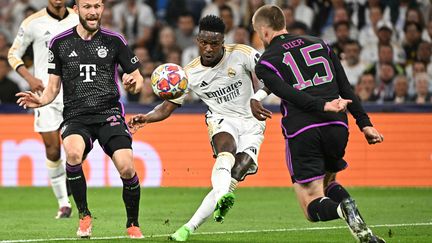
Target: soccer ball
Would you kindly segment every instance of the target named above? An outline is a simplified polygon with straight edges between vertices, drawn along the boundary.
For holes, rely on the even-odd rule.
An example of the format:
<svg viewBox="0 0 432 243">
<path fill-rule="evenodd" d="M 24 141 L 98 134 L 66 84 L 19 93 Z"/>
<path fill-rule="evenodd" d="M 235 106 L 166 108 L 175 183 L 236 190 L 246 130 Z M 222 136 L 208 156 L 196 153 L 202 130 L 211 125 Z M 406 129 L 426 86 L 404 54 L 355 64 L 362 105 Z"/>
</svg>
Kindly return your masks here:
<svg viewBox="0 0 432 243">
<path fill-rule="evenodd" d="M 184 70 L 179 65 L 171 63 L 166 63 L 157 67 L 153 72 L 151 76 L 151 82 L 154 93 L 163 99 L 167 100 L 171 99 L 175 99 L 179 97 L 184 94 L 187 90 L 188 86 L 188 79 L 186 74 Z"/>
</svg>

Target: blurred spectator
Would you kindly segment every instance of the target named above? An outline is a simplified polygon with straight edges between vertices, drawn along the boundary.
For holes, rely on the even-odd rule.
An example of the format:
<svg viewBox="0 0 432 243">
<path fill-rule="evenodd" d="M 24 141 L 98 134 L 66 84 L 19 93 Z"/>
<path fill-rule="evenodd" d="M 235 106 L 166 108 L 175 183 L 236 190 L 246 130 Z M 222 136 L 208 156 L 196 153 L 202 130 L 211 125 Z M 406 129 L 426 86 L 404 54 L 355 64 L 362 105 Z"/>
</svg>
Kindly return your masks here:
<svg viewBox="0 0 432 243">
<path fill-rule="evenodd" d="M 297 21 L 305 23 L 309 30 L 312 26 L 312 25 L 314 18 L 314 13 L 312 9 L 308 6 L 305 4 L 305 0 L 290 0 L 288 3 L 292 8 L 294 11 L 294 19 Z"/>
<path fill-rule="evenodd" d="M 344 49 L 344 55 L 343 59 L 341 61 L 342 66 L 343 66 L 348 79 L 352 87 L 355 87 L 360 77 L 368 66 L 369 65 L 361 60 L 360 59 L 360 54 L 361 48 L 358 42 L 354 40 L 349 40 L 345 43 L 343 51 Z"/>
<path fill-rule="evenodd" d="M 309 29 L 308 29 L 307 25 L 302 22 L 296 21 L 295 21 L 289 26 L 287 26 L 287 30 L 290 31 L 288 32 L 297 35 L 305 35 L 309 33 Z"/>
<path fill-rule="evenodd" d="M 193 17 L 193 15 L 189 12 L 184 12 L 179 15 L 179 16 L 177 20 L 177 28 L 175 29 L 176 41 L 177 46 L 182 49 L 186 49 L 186 48 L 194 45 L 195 33 L 195 23 Z"/>
<path fill-rule="evenodd" d="M 213 0 L 202 10 L 201 17 L 201 18 L 208 15 L 214 15 L 222 17 L 220 14 L 220 8 L 225 5 L 227 5 L 232 8 L 234 25 L 237 26 L 239 25 L 241 21 L 241 17 L 239 9 L 239 6 L 234 3 L 234 1 L 224 0 Z"/>
<path fill-rule="evenodd" d="M 181 66 L 185 67 L 191 61 L 199 56 L 199 51 L 197 46 L 195 43 L 194 45 L 187 48 L 183 50 L 181 60 Z M 196 39 L 193 41 L 196 43 Z"/>
<path fill-rule="evenodd" d="M 5 33 L 0 32 L 0 56 L 3 57 L 7 57 L 10 46 L 10 44 L 7 37 Z"/>
<path fill-rule="evenodd" d="M 253 31 L 252 22 L 252 17 L 256 10 L 262 6 L 266 4 L 264 0 L 243 0 L 245 1 L 241 1 L 241 10 L 242 22 L 241 22 L 243 26 L 245 26 L 253 35 L 252 39 L 255 35 Z"/>
<path fill-rule="evenodd" d="M 181 65 L 181 61 L 182 55 L 181 49 L 177 48 L 173 48 L 167 53 L 165 62 L 169 63 L 173 63 L 179 65 Z"/>
<path fill-rule="evenodd" d="M 391 45 L 392 47 L 393 57 L 392 61 L 398 64 L 404 64 L 406 60 L 404 51 L 399 43 L 395 41 L 393 41 L 395 38 L 393 34 L 393 27 L 391 22 L 384 20 L 380 20 L 377 24 L 377 30 L 378 44 L 372 44 L 367 46 L 363 46 L 363 50 L 361 54 L 361 59 L 365 61 L 370 63 L 378 61 L 378 45 Z"/>
<path fill-rule="evenodd" d="M 0 56 L 0 104 L 9 103 L 14 103 L 17 101 L 17 97 L 14 95 L 19 92 L 20 92 L 20 90 L 17 84 L 10 80 L 7 76 L 11 69 L 8 63 L 8 61 L 6 57 Z"/>
<path fill-rule="evenodd" d="M 394 82 L 394 93 L 393 97 L 389 100 L 386 101 L 391 101 L 396 104 L 401 104 L 406 103 L 411 100 L 410 99 L 408 92 L 409 84 L 408 79 L 406 76 L 402 75 L 399 75 L 395 77 Z"/>
<path fill-rule="evenodd" d="M 367 24 L 360 30 L 359 37 L 359 41 L 362 46 L 370 46 L 378 44 L 377 29 L 377 24 L 383 17 L 381 8 L 376 6 L 374 6 L 370 8 Z"/>
<path fill-rule="evenodd" d="M 369 66 L 364 72 L 371 73 L 374 75 L 376 79 L 379 79 L 381 67 L 381 65 L 386 64 L 390 64 L 393 68 L 395 74 L 405 74 L 405 70 L 404 69 L 401 65 L 394 63 L 393 58 L 394 55 L 392 46 L 387 44 L 380 44 L 378 47 L 378 61 Z"/>
<path fill-rule="evenodd" d="M 332 15 L 333 17 L 331 21 L 332 25 L 327 25 L 322 31 L 321 36 L 324 40 L 331 43 L 336 41 L 336 35 L 333 24 L 335 23 L 346 22 L 350 23 L 349 27 L 351 26 L 348 10 L 344 7 L 339 7 L 334 10 L 334 15 Z M 349 33 L 350 38 L 355 39 L 357 39 L 358 35 L 358 33 L 357 29 L 353 28 L 349 28 Z"/>
<path fill-rule="evenodd" d="M 412 101 L 418 104 L 432 103 L 431 97 L 431 93 L 429 89 L 430 85 L 429 80 L 428 82 L 428 77 L 427 73 L 419 73 L 415 78 L 415 88 L 416 92 L 412 99 Z"/>
<path fill-rule="evenodd" d="M 416 91 L 415 90 L 415 81 L 417 74 L 424 73 L 426 72 L 426 66 L 424 62 L 417 60 L 416 60 L 406 68 L 407 74 L 408 79 L 409 77 L 409 94 L 413 95 Z"/>
<path fill-rule="evenodd" d="M 141 0 L 125 0 L 113 6 L 112 10 L 113 18 L 113 23 L 117 25 L 116 27 L 123 33 L 128 41 L 129 45 L 135 44 L 135 40 L 141 37 L 144 29 L 152 29 L 155 23 L 155 18 L 152 9 L 145 3 Z"/>
<path fill-rule="evenodd" d="M 399 34 L 403 33 L 405 23 L 407 22 L 406 19 L 408 9 L 416 6 L 416 1 L 408 0 L 399 0 L 399 5 L 396 12 L 397 15 L 395 23 L 395 29 L 397 34 Z M 397 37 L 401 40 L 403 39 L 403 34 Z"/>
<path fill-rule="evenodd" d="M 425 29 L 425 21 L 422 13 L 418 7 L 409 7 L 407 10 L 404 23 L 409 23 L 411 22 L 416 23 L 419 25 L 422 30 L 422 35 L 423 33 L 423 29 Z M 400 40 L 404 40 L 405 39 L 404 26 L 406 25 L 402 25 L 403 28 L 401 30 L 398 34 L 399 34 L 399 38 Z M 428 31 L 424 31 L 425 33 Z"/>
<path fill-rule="evenodd" d="M 146 75 L 142 77 L 144 77 L 144 81 L 143 86 L 139 95 L 138 103 L 141 104 L 151 104 L 155 102 L 158 102 L 158 104 L 161 100 L 153 91 L 151 83 L 151 75 Z"/>
<path fill-rule="evenodd" d="M 345 21 L 339 21 L 341 22 L 336 22 L 333 27 L 335 32 L 336 40 L 336 41 L 331 44 L 331 46 L 333 50 L 341 60 L 343 56 L 344 47 L 345 43 L 350 40 L 349 34 L 350 28 L 349 22 Z"/>
<path fill-rule="evenodd" d="M 402 46 L 406 56 L 406 64 L 408 65 L 412 63 L 416 59 L 418 46 L 421 42 L 421 38 L 422 28 L 420 24 L 413 22 L 407 22 L 405 25 L 404 29 L 405 37 L 402 43 Z"/>
<path fill-rule="evenodd" d="M 355 87 L 355 93 L 362 103 L 363 102 L 373 102 L 377 100 L 378 98 L 376 94 L 375 95 L 376 83 L 374 76 L 371 74 L 366 73 L 361 75 Z"/>
<path fill-rule="evenodd" d="M 427 22 L 425 31 L 423 31 L 422 35 L 422 39 L 429 42 L 432 42 L 432 19 L 431 19 Z"/>
<path fill-rule="evenodd" d="M 233 16 L 233 12 L 231 8 L 227 5 L 223 5 L 220 9 L 220 16 L 222 19 L 225 25 L 225 44 L 230 44 L 235 43 L 234 40 L 234 34 L 235 28 Z"/>
<path fill-rule="evenodd" d="M 335 39 L 333 29 L 333 23 L 341 21 L 349 21 L 348 13 L 347 13 L 345 4 L 343 0 L 321 0 L 319 1 L 310 1 L 309 3 L 315 13 L 315 15 L 312 26 L 311 31 L 312 35 L 321 36 L 325 40 L 332 43 Z M 328 33 L 329 30 L 333 33 Z"/>
<path fill-rule="evenodd" d="M 121 32 L 120 28 L 118 28 L 118 26 L 113 23 L 113 15 L 112 8 L 105 8 L 102 14 L 101 20 L 101 24 L 103 27 L 116 32 Z"/>
<path fill-rule="evenodd" d="M 246 28 L 239 26 L 234 29 L 234 43 L 241 44 L 250 45 L 250 35 Z"/>
<path fill-rule="evenodd" d="M 417 54 L 417 60 L 424 62 L 425 66 L 426 66 L 426 70 L 429 75 L 429 76 L 432 80 L 432 43 L 424 41 L 423 41 L 418 45 Z"/>
<path fill-rule="evenodd" d="M 168 54 L 171 50 L 178 49 L 177 45 L 176 44 L 176 38 L 175 33 L 172 27 L 168 26 L 165 26 L 160 29 L 159 34 L 158 43 L 156 44 L 156 48 L 152 54 L 152 59 L 155 61 L 164 63 Z"/>
<path fill-rule="evenodd" d="M 147 48 L 142 46 L 138 46 L 133 49 L 134 53 L 138 58 L 141 64 L 142 65 L 143 65 L 148 62 L 150 62 L 152 61 L 150 55 L 150 54 Z"/>
<path fill-rule="evenodd" d="M 393 66 L 389 63 L 382 63 L 380 66 L 380 70 L 379 75 L 377 81 L 377 85 L 375 93 L 377 94 L 379 102 L 380 101 L 387 101 L 392 99 L 394 92 L 394 83 L 393 81 L 395 76 L 395 72 Z"/>
<path fill-rule="evenodd" d="M 295 21 L 294 16 L 294 9 L 290 6 L 287 4 L 282 4 L 281 8 L 283 12 L 285 17 L 286 25 L 287 27 L 291 25 Z"/>
</svg>

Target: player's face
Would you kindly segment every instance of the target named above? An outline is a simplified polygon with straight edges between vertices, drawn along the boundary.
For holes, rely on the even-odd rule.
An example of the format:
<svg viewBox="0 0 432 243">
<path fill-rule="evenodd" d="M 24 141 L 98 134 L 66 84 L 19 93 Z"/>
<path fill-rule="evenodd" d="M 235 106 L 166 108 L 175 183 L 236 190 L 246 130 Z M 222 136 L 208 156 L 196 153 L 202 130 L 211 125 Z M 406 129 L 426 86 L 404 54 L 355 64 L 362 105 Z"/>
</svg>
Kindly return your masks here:
<svg viewBox="0 0 432 243">
<path fill-rule="evenodd" d="M 199 49 L 199 53 L 201 57 L 202 64 L 207 66 L 211 66 L 217 63 L 222 57 L 224 53 L 223 45 L 224 41 L 224 36 L 222 33 L 206 31 L 201 31 L 198 35 L 197 40 Z"/>
<path fill-rule="evenodd" d="M 74 8 L 76 12 L 79 16 L 80 24 L 89 32 L 94 32 L 99 29 L 101 20 L 101 18 L 104 7 L 102 0 L 80 0 L 77 7 L 75 4 Z"/>
<path fill-rule="evenodd" d="M 49 0 L 48 3 L 48 5 L 52 6 L 54 8 L 61 8 L 65 7 L 65 1 L 67 0 Z"/>
</svg>

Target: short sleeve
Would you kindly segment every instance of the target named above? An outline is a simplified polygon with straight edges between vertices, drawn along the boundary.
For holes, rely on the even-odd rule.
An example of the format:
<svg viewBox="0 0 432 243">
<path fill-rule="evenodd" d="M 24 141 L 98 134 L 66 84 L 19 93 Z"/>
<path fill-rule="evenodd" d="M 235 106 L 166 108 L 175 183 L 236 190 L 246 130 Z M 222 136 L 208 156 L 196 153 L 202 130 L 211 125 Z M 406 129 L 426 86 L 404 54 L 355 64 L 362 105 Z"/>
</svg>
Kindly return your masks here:
<svg viewBox="0 0 432 243">
<path fill-rule="evenodd" d="M 50 74 L 54 74 L 58 76 L 61 76 L 62 72 L 62 67 L 61 60 L 59 55 L 59 51 L 58 44 L 59 44 L 57 40 L 53 40 L 50 44 L 49 46 L 48 55 L 48 73 Z"/>
<path fill-rule="evenodd" d="M 118 62 L 126 73 L 131 73 L 140 67 L 140 63 L 138 58 L 129 47 L 126 42 L 124 38 L 119 37 L 118 40 Z"/>
</svg>

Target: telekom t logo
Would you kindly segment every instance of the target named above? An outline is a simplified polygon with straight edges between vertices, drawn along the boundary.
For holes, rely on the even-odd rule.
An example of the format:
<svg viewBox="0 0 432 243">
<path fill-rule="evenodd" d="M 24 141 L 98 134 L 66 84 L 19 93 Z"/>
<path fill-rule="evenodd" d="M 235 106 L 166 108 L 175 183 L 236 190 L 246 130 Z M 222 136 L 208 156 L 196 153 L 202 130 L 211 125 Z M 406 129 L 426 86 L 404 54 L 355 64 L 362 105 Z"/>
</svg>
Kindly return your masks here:
<svg viewBox="0 0 432 243">
<path fill-rule="evenodd" d="M 85 76 L 85 80 L 84 78 L 83 82 L 92 82 L 94 81 L 90 78 L 96 76 L 96 65 L 94 64 L 80 64 L 80 77 Z"/>
</svg>

